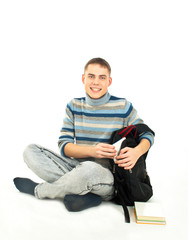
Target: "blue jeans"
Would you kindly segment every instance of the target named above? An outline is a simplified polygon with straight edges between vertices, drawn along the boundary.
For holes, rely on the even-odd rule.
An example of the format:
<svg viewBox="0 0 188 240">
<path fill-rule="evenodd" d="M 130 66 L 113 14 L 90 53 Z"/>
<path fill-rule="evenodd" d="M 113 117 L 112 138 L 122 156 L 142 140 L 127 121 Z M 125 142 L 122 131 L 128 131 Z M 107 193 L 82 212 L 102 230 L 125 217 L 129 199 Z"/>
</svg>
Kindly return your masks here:
<svg viewBox="0 0 188 240">
<path fill-rule="evenodd" d="M 114 195 L 114 179 L 112 174 L 110 170 L 106 168 L 95 162 L 89 161 L 80 162 L 76 159 L 68 158 L 63 157 L 49 150 L 38 145 L 32 144 L 27 147 L 24 152 L 24 160 L 28 166 L 34 173 L 46 182 L 40 184 L 35 187 L 35 196 L 40 199 L 49 198 L 53 199 L 56 198 L 64 198 L 65 195 L 70 194 L 74 194 L 83 195 L 89 192 L 96 194 L 102 197 L 102 199 L 106 201 L 112 199 Z"/>
</svg>

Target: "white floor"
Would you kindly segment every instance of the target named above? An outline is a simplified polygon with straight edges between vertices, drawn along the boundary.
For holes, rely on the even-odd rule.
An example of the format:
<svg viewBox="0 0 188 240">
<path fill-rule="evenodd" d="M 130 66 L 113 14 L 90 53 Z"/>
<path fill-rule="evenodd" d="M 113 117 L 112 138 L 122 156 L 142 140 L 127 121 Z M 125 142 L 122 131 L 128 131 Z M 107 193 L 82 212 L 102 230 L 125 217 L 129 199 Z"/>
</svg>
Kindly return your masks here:
<svg viewBox="0 0 188 240">
<path fill-rule="evenodd" d="M 31 240 L 72 239 L 88 239 L 92 240 L 97 239 L 143 239 L 147 240 L 151 239 L 177 239 L 182 240 L 187 239 L 188 235 L 187 228 L 187 216 L 188 212 L 187 203 L 188 199 L 186 191 L 188 185 L 187 170 L 187 164 L 185 164 L 186 157 L 184 154 L 179 156 L 183 165 L 177 168 L 176 165 L 176 154 L 172 157 L 173 153 L 169 154 L 169 159 L 171 159 L 171 165 L 168 160 L 169 166 L 165 163 L 160 169 L 161 162 L 165 160 L 165 154 L 162 160 L 155 159 L 155 155 L 158 156 L 156 149 L 158 144 L 155 145 L 148 158 L 148 167 L 153 184 L 154 194 L 150 201 L 154 201 L 161 202 L 164 209 L 167 223 L 166 226 L 148 225 L 142 225 L 136 224 L 133 212 L 133 208 L 129 207 L 131 218 L 131 224 L 124 223 L 124 216 L 122 208 L 111 203 L 104 202 L 100 206 L 77 213 L 71 213 L 67 211 L 62 203 L 58 201 L 48 200 L 39 200 L 26 194 L 19 193 L 12 183 L 13 176 L 26 176 L 31 178 L 36 181 L 38 180 L 33 173 L 31 173 L 23 163 L 23 172 L 13 170 L 9 177 L 2 178 L 0 185 L 1 192 L 0 203 L 0 237 L 4 240 L 17 239 L 22 240 Z M 159 173 L 156 172 L 157 168 Z"/>
</svg>

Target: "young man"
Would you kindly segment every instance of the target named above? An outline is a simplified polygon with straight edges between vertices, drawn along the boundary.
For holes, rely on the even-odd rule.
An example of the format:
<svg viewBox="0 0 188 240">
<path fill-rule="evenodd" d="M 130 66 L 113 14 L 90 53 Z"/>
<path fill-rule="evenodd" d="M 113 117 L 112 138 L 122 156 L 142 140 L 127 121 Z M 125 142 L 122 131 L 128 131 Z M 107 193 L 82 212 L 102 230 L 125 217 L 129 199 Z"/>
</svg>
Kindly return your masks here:
<svg viewBox="0 0 188 240">
<path fill-rule="evenodd" d="M 40 199 L 50 198 L 55 199 L 64 199 L 65 206 L 71 211 L 79 211 L 90 207 L 99 205 L 102 200 L 111 200 L 114 196 L 114 180 L 110 168 L 109 159 L 113 159 L 116 155 L 116 151 L 113 145 L 108 144 L 113 131 L 134 124 L 143 123 L 143 120 L 138 117 L 137 112 L 133 107 L 131 103 L 124 98 L 118 98 L 109 94 L 108 87 L 112 84 L 111 71 L 110 65 L 104 59 L 98 58 L 93 58 L 86 65 L 82 77 L 82 81 L 85 87 L 86 96 L 82 98 L 75 98 L 67 104 L 65 117 L 59 140 L 60 155 L 38 145 L 29 145 L 24 152 L 24 159 L 28 166 L 41 178 L 46 182 L 39 184 L 24 178 L 15 178 L 14 182 L 17 188 L 22 192 L 31 194 Z M 125 169 L 129 169 L 133 168 L 140 156 L 147 152 L 153 143 L 154 136 L 150 133 L 146 133 L 141 136 L 139 144 L 134 148 L 124 148 L 116 158 L 116 163 Z"/>
</svg>

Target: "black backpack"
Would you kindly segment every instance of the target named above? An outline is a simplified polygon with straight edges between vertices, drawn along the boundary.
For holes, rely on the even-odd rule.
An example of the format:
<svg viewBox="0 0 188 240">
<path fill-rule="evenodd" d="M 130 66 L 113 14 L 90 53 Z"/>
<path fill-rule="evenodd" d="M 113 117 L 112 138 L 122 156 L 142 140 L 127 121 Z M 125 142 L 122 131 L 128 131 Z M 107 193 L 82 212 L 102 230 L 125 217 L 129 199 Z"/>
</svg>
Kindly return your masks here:
<svg viewBox="0 0 188 240">
<path fill-rule="evenodd" d="M 134 167 L 130 170 L 126 170 L 122 167 L 118 167 L 118 165 L 114 163 L 114 159 L 110 159 L 110 161 L 114 178 L 115 194 L 113 201 L 117 203 L 117 204 L 121 204 L 124 210 L 125 218 L 125 222 L 130 222 L 130 218 L 127 206 L 133 206 L 135 201 L 145 202 L 149 200 L 153 194 L 153 192 L 149 177 L 146 170 L 146 164 L 145 160 L 148 152 L 139 158 L 137 162 Z M 124 137 L 127 138 L 122 142 L 121 149 L 125 147 L 134 147 L 138 145 L 139 141 L 139 137 L 146 132 L 150 132 L 155 135 L 153 131 L 145 124 L 139 124 L 135 125 L 132 125 L 128 127 L 113 132 L 111 137 L 110 144 L 112 144 Z"/>
</svg>

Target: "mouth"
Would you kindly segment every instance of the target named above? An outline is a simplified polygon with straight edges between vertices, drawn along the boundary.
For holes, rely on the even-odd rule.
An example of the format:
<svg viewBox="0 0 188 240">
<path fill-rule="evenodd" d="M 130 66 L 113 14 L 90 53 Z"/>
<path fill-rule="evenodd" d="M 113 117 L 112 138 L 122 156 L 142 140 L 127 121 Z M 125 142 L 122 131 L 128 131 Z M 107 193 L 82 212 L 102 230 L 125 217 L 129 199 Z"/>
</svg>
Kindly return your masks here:
<svg viewBox="0 0 188 240">
<path fill-rule="evenodd" d="M 100 88 L 92 87 L 90 88 L 92 92 L 97 93 L 101 91 L 103 89 Z"/>
</svg>

